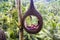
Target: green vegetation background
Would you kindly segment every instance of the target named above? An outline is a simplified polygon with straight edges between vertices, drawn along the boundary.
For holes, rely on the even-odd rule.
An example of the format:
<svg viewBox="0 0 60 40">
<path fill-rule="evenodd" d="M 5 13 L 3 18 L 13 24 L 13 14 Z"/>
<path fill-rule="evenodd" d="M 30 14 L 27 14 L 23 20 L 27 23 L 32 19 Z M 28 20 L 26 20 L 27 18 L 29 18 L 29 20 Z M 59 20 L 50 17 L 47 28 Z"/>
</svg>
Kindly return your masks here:
<svg viewBox="0 0 60 40">
<path fill-rule="evenodd" d="M 39 11 L 43 18 L 43 27 L 41 31 L 39 33 L 35 34 L 28 34 L 24 29 L 24 40 L 60 40 L 60 0 L 51 0 L 48 2 L 49 1 L 45 2 L 44 1 L 44 0 L 39 1 L 39 0 L 36 2 L 37 1 L 34 2 L 35 6 L 35 7 L 38 11 L 38 13 Z M 4 30 L 5 31 L 7 40 L 18 40 L 19 38 L 19 34 L 18 21 L 18 14 L 16 6 L 16 3 L 15 2 L 17 1 L 13 0 L 0 0 L 0 28 Z M 22 0 L 22 15 L 24 15 L 24 14 L 28 9 L 29 5 L 29 1 L 27 0 Z"/>
</svg>

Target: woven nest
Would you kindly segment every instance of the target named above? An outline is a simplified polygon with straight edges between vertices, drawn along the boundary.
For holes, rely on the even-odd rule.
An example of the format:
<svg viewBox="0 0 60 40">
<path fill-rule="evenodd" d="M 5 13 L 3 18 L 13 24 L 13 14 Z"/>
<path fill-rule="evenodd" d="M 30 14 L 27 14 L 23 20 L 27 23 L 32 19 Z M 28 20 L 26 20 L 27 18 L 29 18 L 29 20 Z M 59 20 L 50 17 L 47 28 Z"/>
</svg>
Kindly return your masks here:
<svg viewBox="0 0 60 40">
<path fill-rule="evenodd" d="M 41 14 L 37 11 L 36 10 L 34 7 L 33 0 L 31 0 L 30 5 L 30 7 L 23 17 L 23 21 L 22 19 L 23 23 L 23 28 L 29 33 L 36 34 L 37 33 L 42 29 L 43 21 Z M 36 16 L 38 20 L 38 25 L 37 29 L 36 29 L 25 27 L 24 23 L 25 19 L 29 16 L 32 16 L 30 15 L 35 16 Z"/>
</svg>

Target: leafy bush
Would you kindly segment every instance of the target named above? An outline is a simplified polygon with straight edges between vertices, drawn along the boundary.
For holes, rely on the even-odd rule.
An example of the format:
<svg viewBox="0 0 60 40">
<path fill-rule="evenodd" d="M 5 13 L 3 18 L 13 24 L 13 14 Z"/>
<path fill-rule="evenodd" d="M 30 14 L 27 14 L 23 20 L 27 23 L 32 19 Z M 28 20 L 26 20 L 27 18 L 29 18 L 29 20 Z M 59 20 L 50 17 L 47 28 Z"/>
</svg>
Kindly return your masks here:
<svg viewBox="0 0 60 40">
<path fill-rule="evenodd" d="M 35 6 L 39 13 L 42 15 L 43 19 L 43 27 L 41 31 L 39 33 L 35 34 L 31 34 L 27 33 L 24 29 L 24 40 L 60 40 L 60 0 L 54 0 L 47 3 L 46 1 L 46 3 L 41 1 L 42 2 L 35 2 Z M 18 23 L 18 13 L 16 8 L 15 5 L 14 1 L 10 0 L 7 1 L 9 2 L 1 2 L 0 7 L 0 24 L 2 28 L 5 32 L 7 36 L 7 40 L 18 40 L 19 36 L 19 32 Z M 23 3 L 22 8 L 22 13 L 24 16 L 24 14 L 27 10 L 29 6 L 29 5 L 28 1 L 25 5 L 25 3 Z M 29 20 L 29 22 L 30 22 L 30 21 Z"/>
</svg>

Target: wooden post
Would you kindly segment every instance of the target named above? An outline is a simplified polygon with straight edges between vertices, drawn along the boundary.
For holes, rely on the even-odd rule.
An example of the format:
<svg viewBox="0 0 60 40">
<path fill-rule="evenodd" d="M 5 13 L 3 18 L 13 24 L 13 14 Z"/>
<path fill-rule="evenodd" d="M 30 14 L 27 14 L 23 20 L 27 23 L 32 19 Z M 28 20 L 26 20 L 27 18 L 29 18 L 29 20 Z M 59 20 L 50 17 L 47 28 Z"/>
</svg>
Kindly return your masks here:
<svg viewBox="0 0 60 40">
<path fill-rule="evenodd" d="M 17 4 L 18 14 L 18 21 L 20 30 L 19 33 L 19 40 L 23 40 L 23 28 L 22 19 L 22 15 L 21 4 L 21 0 L 16 0 Z"/>
</svg>

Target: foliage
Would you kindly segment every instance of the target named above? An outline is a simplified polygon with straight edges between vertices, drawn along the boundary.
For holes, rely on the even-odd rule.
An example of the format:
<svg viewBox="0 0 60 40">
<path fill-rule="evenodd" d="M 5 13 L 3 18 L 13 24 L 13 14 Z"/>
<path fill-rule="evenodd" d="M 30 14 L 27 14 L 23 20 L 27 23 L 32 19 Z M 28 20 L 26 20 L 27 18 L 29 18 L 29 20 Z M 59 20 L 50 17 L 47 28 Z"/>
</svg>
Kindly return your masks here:
<svg viewBox="0 0 60 40">
<path fill-rule="evenodd" d="M 54 1 L 51 0 L 51 1 L 47 3 L 40 1 L 42 2 L 35 2 L 35 6 L 39 13 L 42 15 L 43 19 L 43 27 L 41 31 L 39 33 L 35 34 L 31 34 L 27 33 L 24 29 L 24 40 L 60 40 L 60 0 L 52 0 Z M 0 3 L 0 25 L 5 32 L 7 37 L 7 40 L 18 40 L 19 36 L 19 32 L 18 23 L 18 12 L 15 6 L 14 0 L 12 1 L 13 0 L 8 0 L 8 2 L 4 1 Z M 29 4 L 29 2 L 25 3 L 27 4 L 23 3 L 22 6 L 22 13 L 24 16 L 24 13 L 28 10 Z M 30 21 L 29 20 L 29 22 L 30 22 Z"/>
</svg>

